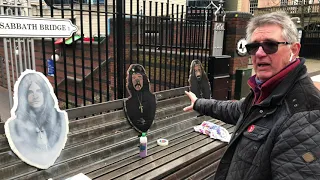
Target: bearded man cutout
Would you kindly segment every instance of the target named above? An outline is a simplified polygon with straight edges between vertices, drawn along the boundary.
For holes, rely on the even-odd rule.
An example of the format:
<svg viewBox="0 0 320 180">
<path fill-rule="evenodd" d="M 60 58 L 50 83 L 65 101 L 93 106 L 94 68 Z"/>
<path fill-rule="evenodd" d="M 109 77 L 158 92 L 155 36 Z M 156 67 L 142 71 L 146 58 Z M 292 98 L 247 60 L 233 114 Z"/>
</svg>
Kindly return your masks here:
<svg viewBox="0 0 320 180">
<path fill-rule="evenodd" d="M 201 98 L 210 99 L 211 97 L 211 90 L 209 81 L 205 71 L 200 61 L 198 60 L 193 60 L 191 63 L 190 70 L 189 83 L 190 87 L 190 91 L 194 93 L 197 97 L 197 98 Z"/>
<path fill-rule="evenodd" d="M 138 64 L 131 64 L 127 71 L 127 90 L 129 94 L 128 99 L 124 101 L 125 112 L 128 120 L 138 132 L 147 132 L 151 126 L 155 117 L 156 107 L 156 98 L 154 94 L 150 90 L 149 80 L 142 65 Z"/>
</svg>

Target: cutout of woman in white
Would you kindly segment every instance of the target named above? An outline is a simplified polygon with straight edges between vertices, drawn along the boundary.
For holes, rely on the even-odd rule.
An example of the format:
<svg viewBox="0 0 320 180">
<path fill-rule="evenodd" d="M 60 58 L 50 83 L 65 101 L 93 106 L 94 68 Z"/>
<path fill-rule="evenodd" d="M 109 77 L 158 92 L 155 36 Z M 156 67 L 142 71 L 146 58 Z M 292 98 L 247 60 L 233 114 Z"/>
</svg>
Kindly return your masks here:
<svg viewBox="0 0 320 180">
<path fill-rule="evenodd" d="M 15 89 L 14 105 L 11 111 L 11 118 L 5 123 L 5 132 L 9 142 L 9 144 L 14 153 L 22 160 L 31 165 L 41 169 L 46 169 L 52 165 L 59 156 L 66 143 L 68 130 L 68 120 L 67 113 L 59 109 L 56 97 L 54 93 L 51 85 L 47 78 L 41 73 L 29 70 L 26 70 L 20 77 L 15 85 Z"/>
</svg>

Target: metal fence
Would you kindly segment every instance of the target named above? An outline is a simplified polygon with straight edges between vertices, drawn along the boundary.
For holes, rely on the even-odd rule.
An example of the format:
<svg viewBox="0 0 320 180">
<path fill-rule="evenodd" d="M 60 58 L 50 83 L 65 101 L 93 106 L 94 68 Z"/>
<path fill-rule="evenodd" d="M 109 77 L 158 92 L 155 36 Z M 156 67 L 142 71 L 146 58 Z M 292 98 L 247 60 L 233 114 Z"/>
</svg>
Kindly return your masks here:
<svg viewBox="0 0 320 180">
<path fill-rule="evenodd" d="M 18 78 L 21 73 L 26 69 L 35 69 L 35 64 L 34 47 L 34 43 L 33 39 L 29 38 L 4 38 L 0 40 L 1 47 L 0 50 L 0 72 L 1 77 L 0 80 L 0 85 L 8 89 L 9 93 L 9 103 L 11 108 L 13 104 L 12 94 L 13 88 L 15 82 Z M 30 1 L 12 0 L 2 0 L 0 3 L 0 15 L 17 16 L 28 16 L 32 15 Z"/>
<path fill-rule="evenodd" d="M 183 5 L 158 2 L 137 0 L 117 1 L 105 1 L 103 5 L 96 1 L 70 1 L 70 4 L 54 4 L 58 1 L 49 0 L 45 3 L 41 0 L 36 4 L 30 5 L 33 16 L 61 18 L 69 18 L 78 26 L 79 31 L 69 38 L 55 39 L 43 39 L 34 40 L 36 70 L 45 73 L 53 86 L 62 108 L 70 108 L 127 97 L 126 85 L 126 69 L 133 63 L 138 63 L 144 66 L 149 77 L 152 91 L 159 91 L 188 85 L 189 67 L 192 59 L 200 59 L 207 70 L 207 58 L 217 52 L 222 52 L 224 25 L 220 7 L 214 7 L 202 9 Z M 54 71 L 48 73 L 48 59 L 52 59 Z M 214 37 L 215 33 L 220 37 Z"/>
<path fill-rule="evenodd" d="M 304 15 L 309 16 L 310 14 L 314 15 L 318 15 L 319 14 L 319 10 L 320 4 L 318 3 L 311 4 L 305 3 L 294 3 L 294 1 L 292 1 L 292 2 L 285 5 L 277 6 L 270 7 L 260 8 L 255 9 L 254 14 L 257 15 L 264 14 L 277 11 L 282 11 L 286 12 L 293 17 L 297 16 L 300 17 L 300 16 L 306 14 Z"/>
<path fill-rule="evenodd" d="M 300 56 L 307 58 L 320 59 L 320 54 L 319 50 L 320 46 L 320 22 L 315 22 L 305 27 L 302 32 L 301 42 L 302 46 L 301 47 Z"/>
</svg>

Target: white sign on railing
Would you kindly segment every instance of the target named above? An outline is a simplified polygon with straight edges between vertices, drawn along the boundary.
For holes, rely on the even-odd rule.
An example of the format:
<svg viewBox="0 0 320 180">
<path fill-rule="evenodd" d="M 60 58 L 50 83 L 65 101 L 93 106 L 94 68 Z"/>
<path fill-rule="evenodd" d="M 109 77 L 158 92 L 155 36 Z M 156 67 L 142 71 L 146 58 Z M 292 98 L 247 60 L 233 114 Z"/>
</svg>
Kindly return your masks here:
<svg viewBox="0 0 320 180">
<path fill-rule="evenodd" d="M 69 37 L 78 30 L 78 27 L 72 23 L 69 19 L 65 19 L 43 18 L 38 17 L 20 16 L 0 16 L 0 37 L 62 37 Z"/>
</svg>

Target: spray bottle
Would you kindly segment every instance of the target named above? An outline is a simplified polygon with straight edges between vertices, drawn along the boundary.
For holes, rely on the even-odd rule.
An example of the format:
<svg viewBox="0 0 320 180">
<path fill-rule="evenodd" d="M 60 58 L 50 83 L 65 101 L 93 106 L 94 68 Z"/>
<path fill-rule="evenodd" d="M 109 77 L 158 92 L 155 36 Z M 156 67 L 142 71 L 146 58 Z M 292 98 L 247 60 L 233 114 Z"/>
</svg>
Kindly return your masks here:
<svg viewBox="0 0 320 180">
<path fill-rule="evenodd" d="M 144 158 L 145 157 L 147 156 L 147 140 L 146 133 L 143 132 L 141 137 L 140 138 L 140 157 Z"/>
</svg>

